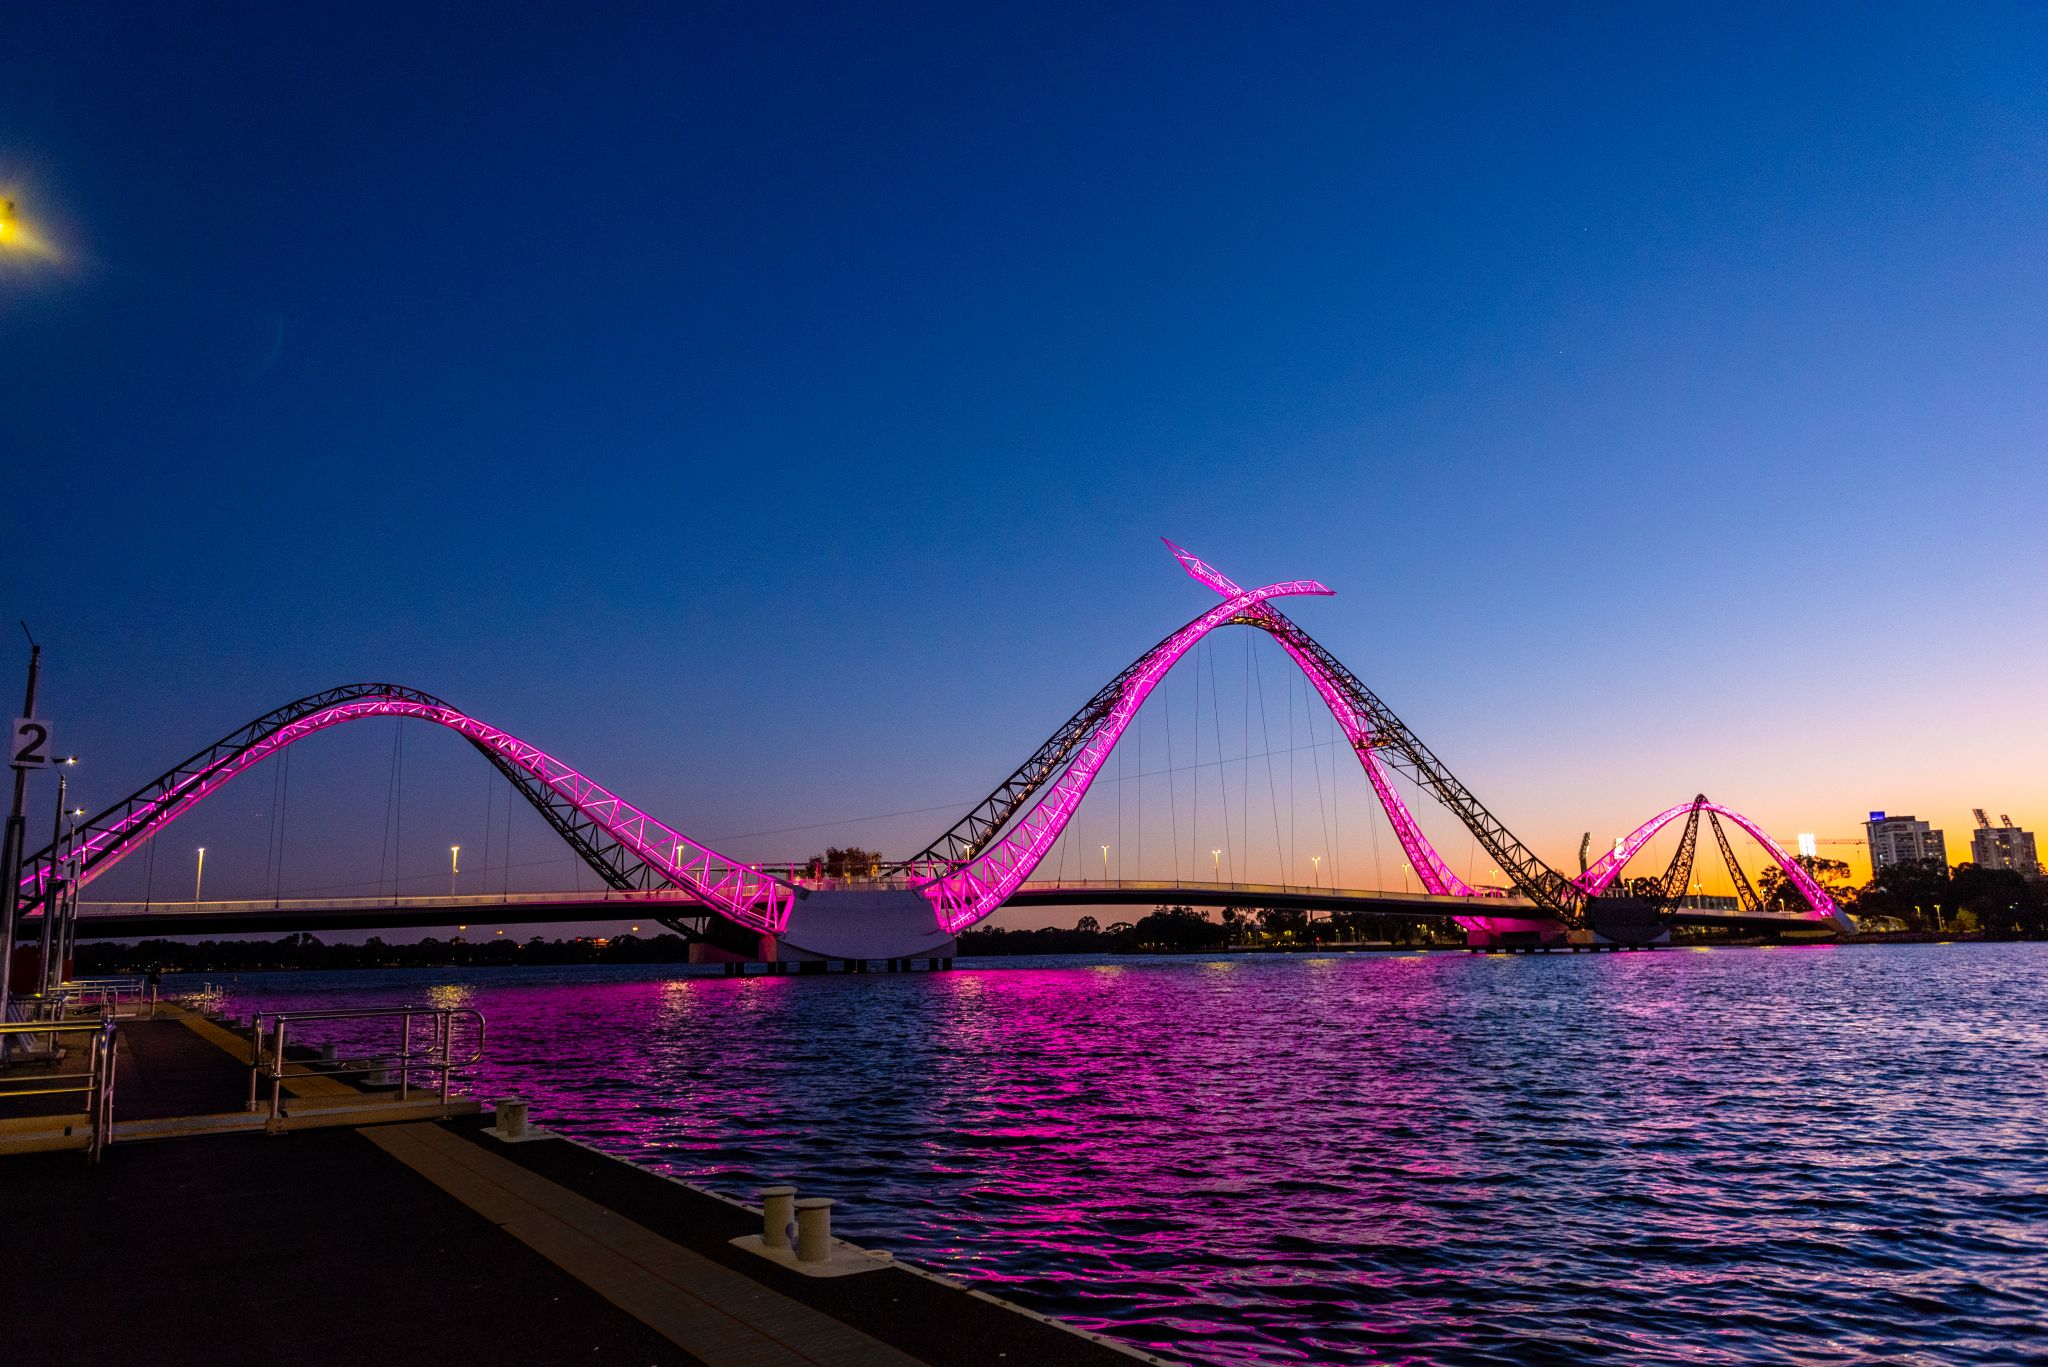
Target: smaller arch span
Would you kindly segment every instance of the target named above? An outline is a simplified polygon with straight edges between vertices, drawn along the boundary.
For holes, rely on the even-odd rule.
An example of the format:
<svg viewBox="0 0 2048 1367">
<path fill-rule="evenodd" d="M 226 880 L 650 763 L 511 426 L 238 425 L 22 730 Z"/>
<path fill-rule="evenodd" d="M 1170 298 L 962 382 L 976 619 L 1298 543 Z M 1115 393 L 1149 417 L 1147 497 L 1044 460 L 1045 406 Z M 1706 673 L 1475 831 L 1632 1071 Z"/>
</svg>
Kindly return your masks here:
<svg viewBox="0 0 2048 1367">
<path fill-rule="evenodd" d="M 1695 799 L 1674 805 L 1650 818 L 1588 869 L 1576 881 L 1589 897 L 1601 896 L 1617 879 L 1626 865 L 1666 826 L 1696 810 L 1721 815 L 1740 827 L 1764 849 L 1807 903 L 1812 919 L 1835 921 L 1839 927 L 1853 929 L 1853 924 L 1829 894 L 1778 843 L 1753 820 L 1722 804 Z"/>
<path fill-rule="evenodd" d="M 183 766 L 86 823 L 75 853 L 81 885 L 97 878 L 236 776 L 303 738 L 341 723 L 376 717 L 419 718 L 458 732 L 497 762 L 532 776 L 673 886 L 696 898 L 712 911 L 759 933 L 780 933 L 799 892 L 792 884 L 693 841 L 544 751 L 422 692 L 394 685 L 360 683 L 313 695 L 263 717 L 214 748 L 211 758 Z M 44 900 L 52 875 L 52 851 L 44 850 L 24 874 L 20 893 L 25 904 Z"/>
</svg>

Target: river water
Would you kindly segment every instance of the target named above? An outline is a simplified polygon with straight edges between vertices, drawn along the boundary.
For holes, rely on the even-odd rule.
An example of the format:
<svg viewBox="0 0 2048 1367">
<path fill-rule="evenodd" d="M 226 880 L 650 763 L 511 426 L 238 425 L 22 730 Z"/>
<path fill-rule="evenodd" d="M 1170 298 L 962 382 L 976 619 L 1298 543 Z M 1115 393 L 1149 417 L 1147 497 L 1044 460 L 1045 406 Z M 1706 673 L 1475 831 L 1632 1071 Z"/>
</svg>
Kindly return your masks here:
<svg viewBox="0 0 2048 1367">
<path fill-rule="evenodd" d="M 954 973 L 733 979 L 662 968 L 214 976 L 232 1010 L 418 1001 L 481 1007 L 491 1033 L 482 1091 L 530 1096 L 538 1123 L 736 1196 L 779 1181 L 838 1199 L 837 1231 L 1076 1322 L 1181 1357 L 1209 1362 L 1708 1363 L 2048 1361 L 2048 944 L 1686 950 L 1601 956 L 1385 956 L 967 960 Z"/>
</svg>

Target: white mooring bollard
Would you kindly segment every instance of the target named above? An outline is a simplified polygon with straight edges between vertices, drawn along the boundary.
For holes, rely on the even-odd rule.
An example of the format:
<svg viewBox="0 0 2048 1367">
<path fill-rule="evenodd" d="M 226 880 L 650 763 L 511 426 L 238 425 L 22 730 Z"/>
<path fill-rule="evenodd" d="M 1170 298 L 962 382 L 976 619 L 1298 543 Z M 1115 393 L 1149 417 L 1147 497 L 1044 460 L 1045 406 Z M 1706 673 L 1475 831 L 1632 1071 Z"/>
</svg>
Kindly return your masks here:
<svg viewBox="0 0 2048 1367">
<path fill-rule="evenodd" d="M 830 1210 L 834 1202 L 829 1198 L 807 1198 L 795 1202 L 798 1234 L 796 1256 L 801 1262 L 823 1262 L 829 1258 L 831 1245 Z"/>
<path fill-rule="evenodd" d="M 503 1097 L 494 1100 L 495 1127 L 500 1139 L 520 1139 L 526 1137 L 528 1125 L 528 1103 L 525 1099 L 513 1097 Z"/>
<path fill-rule="evenodd" d="M 767 1249 L 783 1249 L 790 1247 L 790 1228 L 794 1220 L 796 1187 L 792 1186 L 774 1186 L 760 1190 L 763 1217 L 762 1244 Z"/>
</svg>

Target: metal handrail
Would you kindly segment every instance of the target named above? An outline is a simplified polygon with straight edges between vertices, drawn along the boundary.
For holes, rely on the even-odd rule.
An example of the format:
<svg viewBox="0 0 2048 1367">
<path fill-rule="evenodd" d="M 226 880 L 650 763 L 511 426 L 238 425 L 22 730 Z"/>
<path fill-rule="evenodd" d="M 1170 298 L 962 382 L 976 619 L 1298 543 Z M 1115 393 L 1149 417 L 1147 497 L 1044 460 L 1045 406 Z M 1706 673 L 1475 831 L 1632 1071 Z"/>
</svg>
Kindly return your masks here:
<svg viewBox="0 0 2048 1367">
<path fill-rule="evenodd" d="M 66 1009 L 92 1007 L 104 1014 L 142 1018 L 155 1018 L 159 990 L 143 976 L 122 977 L 108 976 L 80 979 L 68 979 L 59 985 L 53 995 Z M 129 1002 L 129 1010 L 123 1011 L 123 1001 Z"/>
<path fill-rule="evenodd" d="M 486 1028 L 484 1013 L 472 1007 L 391 1007 L 257 1013 L 252 1019 L 250 1080 L 247 1110 L 257 1112 L 262 1082 L 269 1082 L 269 1123 L 275 1127 L 283 1117 L 283 1089 L 287 1078 L 387 1073 L 395 1066 L 399 1075 L 399 1100 L 410 1100 L 413 1072 L 439 1073 L 438 1098 L 445 1105 L 451 1097 L 454 1071 L 481 1062 Z M 396 1051 L 350 1062 L 322 1063 L 319 1068 L 289 1059 L 288 1041 L 291 1025 L 315 1022 L 390 1018 L 399 1024 Z M 453 1046 L 457 1019 L 474 1022 L 473 1042 L 467 1055 L 458 1057 Z M 425 1049 L 416 1051 L 414 1021 L 425 1018 L 432 1026 Z"/>
<path fill-rule="evenodd" d="M 21 1071 L 0 1072 L 0 1097 L 20 1097 L 84 1093 L 89 1134 L 87 1152 L 90 1161 L 97 1163 L 106 1144 L 111 1141 L 116 1069 L 116 1020 L 108 1018 L 95 1020 L 0 1021 L 0 1046 L 0 1058 L 9 1054 L 15 1037 L 49 1037 L 46 1057 L 53 1067 L 64 1052 L 58 1048 L 58 1035 L 86 1035 L 87 1053 L 83 1071 L 29 1074 Z M 21 1086 L 22 1083 L 60 1083 L 69 1085 Z"/>
</svg>

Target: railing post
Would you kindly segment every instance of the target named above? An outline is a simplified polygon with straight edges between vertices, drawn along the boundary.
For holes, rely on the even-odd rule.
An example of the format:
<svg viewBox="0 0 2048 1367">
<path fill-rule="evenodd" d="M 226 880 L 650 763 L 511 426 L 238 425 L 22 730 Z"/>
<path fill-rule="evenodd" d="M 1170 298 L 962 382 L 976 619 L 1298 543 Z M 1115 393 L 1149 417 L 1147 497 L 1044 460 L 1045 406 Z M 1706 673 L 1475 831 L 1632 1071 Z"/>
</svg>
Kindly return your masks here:
<svg viewBox="0 0 2048 1367">
<path fill-rule="evenodd" d="M 410 1009 L 401 1011 L 401 1045 L 399 1059 L 401 1079 L 401 1102 L 409 1100 L 409 1077 L 411 1054 L 411 1027 L 412 1013 Z"/>
<path fill-rule="evenodd" d="M 94 1038 L 90 1071 L 91 1136 L 88 1160 L 96 1165 L 111 1136 L 113 1101 L 117 1064 L 115 1036 L 116 1025 L 112 1020 L 103 1020 Z"/>
<path fill-rule="evenodd" d="M 439 1099 L 443 1107 L 447 1106 L 451 1094 L 453 1061 L 452 1056 L 453 1024 L 453 1010 L 444 1010 L 439 1018 L 439 1032 L 441 1039 L 441 1082 L 439 1092 Z"/>
<path fill-rule="evenodd" d="M 258 1109 L 258 1093 L 264 1035 L 261 1014 L 252 1016 L 251 1031 L 251 1055 L 249 1091 L 246 1110 L 253 1114 Z"/>
<path fill-rule="evenodd" d="M 288 1020 L 281 1015 L 276 1020 L 272 1036 L 273 1054 L 271 1101 L 269 1123 L 273 1126 L 277 1125 L 281 1118 L 282 1082 L 285 1065 Z"/>
</svg>

